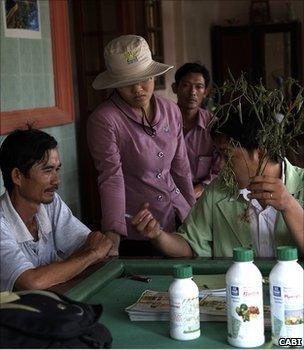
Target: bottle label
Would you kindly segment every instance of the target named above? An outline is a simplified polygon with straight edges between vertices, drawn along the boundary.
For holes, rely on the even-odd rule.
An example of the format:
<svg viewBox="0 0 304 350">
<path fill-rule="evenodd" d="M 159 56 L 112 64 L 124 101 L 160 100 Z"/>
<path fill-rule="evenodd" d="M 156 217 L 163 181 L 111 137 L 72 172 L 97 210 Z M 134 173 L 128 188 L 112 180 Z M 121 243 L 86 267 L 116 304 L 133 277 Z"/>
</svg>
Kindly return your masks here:
<svg viewBox="0 0 304 350">
<path fill-rule="evenodd" d="M 172 329 L 178 329 L 180 333 L 187 334 L 199 331 L 200 330 L 199 307 L 199 301 L 198 297 L 187 299 L 176 298 L 172 297 L 170 300 L 170 320 Z"/>
<path fill-rule="evenodd" d="M 280 285 L 270 284 L 270 293 L 272 333 L 276 344 L 280 338 L 301 338 L 303 343 L 304 321 L 303 298 L 303 288 L 296 286 L 289 287 Z"/>
<path fill-rule="evenodd" d="M 263 303 L 262 287 L 257 286 L 251 287 L 239 285 L 231 285 L 227 284 L 227 317 L 228 337 L 238 340 L 246 342 L 246 339 L 251 340 L 257 337 L 262 337 L 264 333 Z"/>
</svg>

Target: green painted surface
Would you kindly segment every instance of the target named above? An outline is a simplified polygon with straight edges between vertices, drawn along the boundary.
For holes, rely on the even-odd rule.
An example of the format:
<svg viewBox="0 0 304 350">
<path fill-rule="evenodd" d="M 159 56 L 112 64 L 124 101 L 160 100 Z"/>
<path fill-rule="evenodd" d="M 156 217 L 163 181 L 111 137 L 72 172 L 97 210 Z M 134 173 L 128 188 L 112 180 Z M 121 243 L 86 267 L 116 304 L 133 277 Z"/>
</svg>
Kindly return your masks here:
<svg viewBox="0 0 304 350">
<path fill-rule="evenodd" d="M 172 266 L 177 263 L 192 264 L 194 274 L 224 274 L 231 265 L 231 261 L 223 260 L 206 260 L 202 259 L 192 260 L 153 259 L 149 260 L 122 260 L 118 259 L 108 263 L 67 293 L 72 298 L 90 303 L 103 305 L 104 309 L 101 322 L 107 326 L 113 335 L 113 348 L 164 348 L 202 348 L 231 348 L 226 340 L 226 322 L 201 322 L 201 335 L 198 339 L 190 341 L 177 341 L 170 338 L 169 333 L 169 322 L 164 321 L 160 322 L 131 322 L 124 309 L 136 301 L 143 291 L 149 289 L 160 291 L 166 291 L 172 280 Z M 263 274 L 267 276 L 275 262 L 256 262 Z M 147 283 L 132 280 L 126 277 L 135 274 L 151 277 L 151 282 Z M 270 340 L 270 333 L 266 330 L 266 341 Z"/>
<path fill-rule="evenodd" d="M 1 106 L 1 111 L 7 111 L 45 107 L 55 106 L 54 89 L 53 63 L 52 56 L 51 29 L 50 25 L 49 6 L 49 1 L 45 0 L 39 0 L 41 27 L 41 39 L 14 38 L 5 36 L 4 29 L 4 23 L 2 0 L 0 3 L 0 25 L 1 29 L 0 34 L 0 54 L 1 58 L 0 62 Z"/>
</svg>

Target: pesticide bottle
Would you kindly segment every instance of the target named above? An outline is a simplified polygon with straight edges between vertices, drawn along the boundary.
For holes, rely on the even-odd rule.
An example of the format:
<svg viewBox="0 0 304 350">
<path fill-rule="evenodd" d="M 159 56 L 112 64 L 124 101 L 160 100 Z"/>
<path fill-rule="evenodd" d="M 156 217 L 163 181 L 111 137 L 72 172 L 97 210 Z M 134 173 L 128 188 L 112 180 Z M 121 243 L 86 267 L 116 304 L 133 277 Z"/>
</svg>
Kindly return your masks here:
<svg viewBox="0 0 304 350">
<path fill-rule="evenodd" d="M 271 271 L 269 278 L 271 316 L 272 334 L 272 340 L 274 344 L 281 346 L 304 346 L 304 330 L 303 307 L 304 300 L 303 291 L 303 268 L 297 262 L 298 256 L 296 247 L 281 246 L 277 248 L 277 256 L 278 262 Z"/>
<path fill-rule="evenodd" d="M 173 265 L 173 273 L 174 279 L 169 288 L 170 314 L 170 336 L 175 339 L 180 340 L 189 340 L 198 338 L 200 335 L 199 301 L 198 294 L 199 294 L 198 287 L 192 279 L 192 267 L 189 265 Z"/>
<path fill-rule="evenodd" d="M 228 341 L 232 346 L 244 348 L 255 347 L 261 346 L 265 342 L 264 331 L 263 303 L 262 276 L 258 268 L 253 263 L 253 250 L 244 248 L 235 248 L 233 251 L 233 264 L 226 273 L 227 318 Z"/>
</svg>

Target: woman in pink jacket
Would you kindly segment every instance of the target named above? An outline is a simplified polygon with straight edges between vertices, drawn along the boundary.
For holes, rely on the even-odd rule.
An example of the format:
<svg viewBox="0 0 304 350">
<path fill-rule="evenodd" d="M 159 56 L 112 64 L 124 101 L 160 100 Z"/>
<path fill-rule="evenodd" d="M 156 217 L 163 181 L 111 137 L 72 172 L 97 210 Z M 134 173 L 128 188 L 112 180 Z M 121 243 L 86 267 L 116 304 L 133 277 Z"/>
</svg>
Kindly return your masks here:
<svg viewBox="0 0 304 350">
<path fill-rule="evenodd" d="M 154 77 L 165 73 L 173 67 L 152 60 L 150 49 L 146 41 L 141 37 L 133 35 L 125 35 L 111 41 L 106 47 L 104 54 L 107 70 L 97 76 L 93 83 L 94 89 L 114 89 L 109 98 L 99 106 L 89 118 L 87 132 L 88 144 L 98 172 L 98 183 L 102 213 L 102 231 L 114 241 L 113 255 L 152 255 L 156 254 L 153 247 L 138 234 L 131 225 L 130 220 L 142 206 L 148 206 L 163 228 L 168 231 L 174 232 L 177 220 L 183 221 L 195 201 L 191 178 L 191 173 L 182 131 L 182 119 L 179 109 L 175 103 L 154 94 Z"/>
</svg>

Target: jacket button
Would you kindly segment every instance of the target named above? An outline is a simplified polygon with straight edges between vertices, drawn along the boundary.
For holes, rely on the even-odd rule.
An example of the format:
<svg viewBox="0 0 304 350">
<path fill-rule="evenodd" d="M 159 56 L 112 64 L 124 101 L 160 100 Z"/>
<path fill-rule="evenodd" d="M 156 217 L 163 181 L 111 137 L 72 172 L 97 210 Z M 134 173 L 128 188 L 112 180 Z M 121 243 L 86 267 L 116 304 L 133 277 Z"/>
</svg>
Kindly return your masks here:
<svg viewBox="0 0 304 350">
<path fill-rule="evenodd" d="M 159 158 L 161 158 L 165 155 L 164 154 L 163 152 L 159 152 L 158 155 Z"/>
<path fill-rule="evenodd" d="M 177 194 L 181 193 L 180 192 L 180 191 L 177 187 L 175 190 L 176 195 Z"/>
<path fill-rule="evenodd" d="M 163 174 L 159 173 L 155 176 L 159 179 L 163 176 L 161 175 Z"/>
<path fill-rule="evenodd" d="M 157 198 L 158 201 L 162 201 L 163 197 L 162 195 L 158 195 Z"/>
</svg>

